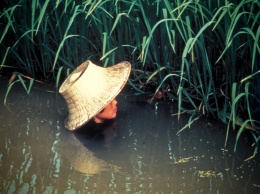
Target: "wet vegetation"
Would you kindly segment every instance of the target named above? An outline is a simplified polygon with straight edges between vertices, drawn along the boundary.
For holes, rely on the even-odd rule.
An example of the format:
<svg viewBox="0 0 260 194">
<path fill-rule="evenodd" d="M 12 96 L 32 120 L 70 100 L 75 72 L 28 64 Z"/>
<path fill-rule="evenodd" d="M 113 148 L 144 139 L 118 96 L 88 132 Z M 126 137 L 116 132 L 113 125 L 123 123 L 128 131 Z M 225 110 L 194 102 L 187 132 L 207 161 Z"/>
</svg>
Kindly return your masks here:
<svg viewBox="0 0 260 194">
<path fill-rule="evenodd" d="M 64 77 L 80 64 L 88 59 L 100 64 L 107 66 L 126 60 L 131 62 L 133 71 L 128 83 L 133 88 L 136 95 L 148 93 L 152 85 L 154 94 L 161 90 L 165 100 L 169 100 L 178 105 L 178 115 L 180 119 L 182 112 L 190 114 L 189 122 L 179 132 L 187 128 L 202 116 L 212 116 L 227 124 L 226 135 L 226 144 L 231 130 L 237 130 L 237 135 L 234 150 L 239 142 L 241 135 L 246 131 L 254 141 L 252 158 L 257 153 L 259 140 L 260 90 L 260 49 L 259 45 L 260 27 L 260 3 L 256 0 L 217 0 L 213 1 L 199 0 L 152 0 L 89 0 L 85 1 L 75 0 L 31 0 L 10 1 L 2 0 L 0 15 L 0 76 L 9 76 L 10 80 L 4 101 L 5 104 L 13 84 L 20 84 L 29 93 L 35 81 L 47 82 L 52 81 L 57 89 Z"/>
</svg>

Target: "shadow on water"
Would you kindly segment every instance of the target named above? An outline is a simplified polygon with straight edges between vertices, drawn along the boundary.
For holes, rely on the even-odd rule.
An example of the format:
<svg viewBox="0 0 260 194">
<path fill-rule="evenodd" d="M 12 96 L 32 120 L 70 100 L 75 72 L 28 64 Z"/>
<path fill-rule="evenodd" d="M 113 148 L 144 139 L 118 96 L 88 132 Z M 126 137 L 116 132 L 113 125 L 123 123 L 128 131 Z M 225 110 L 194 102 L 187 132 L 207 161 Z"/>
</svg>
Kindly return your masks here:
<svg viewBox="0 0 260 194">
<path fill-rule="evenodd" d="M 177 136 L 177 131 L 186 124 L 188 118 L 184 114 L 179 122 L 175 116 L 170 115 L 177 111 L 173 103 L 160 102 L 155 104 L 146 104 L 142 99 L 122 94 L 118 96 L 118 117 L 112 127 L 102 132 L 103 138 L 93 139 L 80 137 L 74 133 L 67 131 L 63 126 L 63 120 L 67 111 L 66 105 L 62 97 L 49 92 L 42 88 L 36 86 L 28 96 L 19 85 L 10 92 L 7 105 L 3 107 L 3 101 L 5 90 L 3 80 L 0 80 L 1 84 L 0 141 L 0 193 L 118 193 L 234 193 L 259 193 L 260 189 L 259 170 L 259 157 L 246 162 L 242 161 L 251 155 L 253 150 L 249 148 L 250 144 L 245 141 L 241 141 L 238 154 L 234 154 L 232 140 L 227 148 L 223 148 L 225 136 L 225 126 L 214 121 L 202 120 L 197 122 Z"/>
</svg>

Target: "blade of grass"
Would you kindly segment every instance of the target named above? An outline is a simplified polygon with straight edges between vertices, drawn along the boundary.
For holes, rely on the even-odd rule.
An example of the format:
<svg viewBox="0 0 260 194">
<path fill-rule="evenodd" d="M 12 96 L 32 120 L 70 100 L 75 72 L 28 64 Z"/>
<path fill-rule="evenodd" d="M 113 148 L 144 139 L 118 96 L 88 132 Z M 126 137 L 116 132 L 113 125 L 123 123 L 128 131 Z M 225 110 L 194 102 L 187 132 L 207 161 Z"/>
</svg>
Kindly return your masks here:
<svg viewBox="0 0 260 194">
<path fill-rule="evenodd" d="M 60 68 L 59 66 L 58 72 L 56 78 L 56 86 L 55 84 L 56 89 L 56 93 L 58 93 L 59 84 L 61 73 L 63 69 L 63 66 L 61 66 Z"/>
<path fill-rule="evenodd" d="M 236 138 L 234 149 L 234 153 L 235 152 L 237 151 L 237 147 L 238 141 L 242 133 L 245 129 L 245 127 L 247 124 L 252 122 L 252 120 L 248 119 L 246 120 L 245 120 L 239 129 L 237 133 Z"/>
<path fill-rule="evenodd" d="M 198 115 L 197 114 L 195 111 L 190 117 L 188 123 L 178 131 L 176 135 L 179 135 L 184 129 L 189 128 L 190 128 L 191 125 L 201 117 Z M 197 117 L 193 118 L 193 117 L 197 115 Z"/>
<path fill-rule="evenodd" d="M 260 73 L 260 70 L 244 78 L 239 82 L 242 83 L 250 79 L 259 73 Z"/>
<path fill-rule="evenodd" d="M 6 50 L 5 54 L 2 61 L 0 66 L 0 70 L 1 70 L 5 63 L 6 58 L 10 48 L 9 46 Z"/>
<path fill-rule="evenodd" d="M 25 90 L 27 93 L 28 94 L 29 94 L 34 81 L 34 79 L 30 79 L 28 89 L 27 87 L 24 80 L 23 79 L 19 73 L 17 76 L 20 82 L 23 86 Z"/>
<path fill-rule="evenodd" d="M 51 0 L 46 0 L 45 3 L 44 3 L 42 8 L 41 9 L 40 14 L 38 20 L 38 24 L 36 28 L 36 31 L 35 36 L 39 30 L 39 28 L 41 24 L 45 14 L 47 13 L 46 10 L 48 5 L 50 1 Z"/>
<path fill-rule="evenodd" d="M 13 25 L 13 21 L 12 21 L 11 17 L 13 13 L 17 7 L 21 7 L 21 5 L 17 4 L 19 5 L 16 5 L 4 11 L 4 12 L 0 17 L 1 18 L 2 18 L 4 14 L 8 20 L 8 21 L 7 25 L 6 25 L 4 30 L 2 34 L 1 35 L 0 44 L 1 44 L 8 31 L 11 26 L 13 30 L 15 33 L 15 29 Z M 10 14 L 8 13 L 10 10 Z"/>
<path fill-rule="evenodd" d="M 246 159 L 245 161 L 251 160 L 251 159 L 255 157 L 258 152 L 258 142 L 260 138 L 260 136 L 256 137 L 256 136 L 253 132 L 252 134 L 253 136 L 256 144 L 255 147 L 253 155 Z"/>
<path fill-rule="evenodd" d="M 4 105 L 6 105 L 7 99 L 8 96 L 11 89 L 15 83 L 19 82 L 19 80 L 16 80 L 14 81 L 10 84 L 8 86 L 4 99 Z"/>
<path fill-rule="evenodd" d="M 59 57 L 59 54 L 66 40 L 72 37 L 77 37 L 80 35 L 69 35 L 65 37 L 64 38 L 60 44 L 57 51 L 55 55 L 55 57 L 52 68 L 52 70 L 53 72 L 56 66 L 57 62 L 57 61 Z"/>
</svg>

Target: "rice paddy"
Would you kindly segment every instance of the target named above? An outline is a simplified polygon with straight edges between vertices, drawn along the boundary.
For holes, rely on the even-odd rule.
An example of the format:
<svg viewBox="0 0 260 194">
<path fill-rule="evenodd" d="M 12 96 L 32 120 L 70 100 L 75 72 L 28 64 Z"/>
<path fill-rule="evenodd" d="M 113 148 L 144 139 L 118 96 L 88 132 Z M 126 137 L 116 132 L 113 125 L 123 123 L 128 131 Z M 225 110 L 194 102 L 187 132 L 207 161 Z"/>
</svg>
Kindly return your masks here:
<svg viewBox="0 0 260 194">
<path fill-rule="evenodd" d="M 29 94 L 35 82 L 52 82 L 56 91 L 64 79 L 73 69 L 86 60 L 90 60 L 104 66 L 109 66 L 121 61 L 126 60 L 132 64 L 133 71 L 128 83 L 133 89 L 136 95 L 145 94 L 156 94 L 158 90 L 163 91 L 163 98 L 177 105 L 178 109 L 177 115 L 180 120 L 183 113 L 187 113 L 191 116 L 187 124 L 176 133 L 186 130 L 194 123 L 203 116 L 209 116 L 220 120 L 227 125 L 225 145 L 228 144 L 230 131 L 236 130 L 236 139 L 233 151 L 240 152 L 236 149 L 242 135 L 245 131 L 252 135 L 254 153 L 249 159 L 253 158 L 257 154 L 259 138 L 260 86 L 260 55 L 259 39 L 260 33 L 260 8 L 260 3 L 256 0 L 211 1 L 199 0 L 156 0 L 152 1 L 144 0 L 89 0 L 85 1 L 75 0 L 53 1 L 47 0 L 17 1 L 1 1 L 0 16 L 0 76 L 9 78 L 10 82 L 3 101 L 6 105 L 13 86 L 19 84 Z"/>
<path fill-rule="evenodd" d="M 104 135 L 94 139 L 86 138 L 85 134 L 79 134 L 66 130 L 63 123 L 67 112 L 66 102 L 61 95 L 45 91 L 51 86 L 35 82 L 29 96 L 20 85 L 15 85 L 11 91 L 6 106 L 0 105 L 0 193 L 31 193 L 35 194 L 42 193 L 82 193 L 95 194 L 106 193 L 110 194 L 155 193 L 182 193 L 186 194 L 203 193 L 225 193 L 232 194 L 259 193 L 260 185 L 259 172 L 260 166 L 259 155 L 247 161 L 243 161 L 251 156 L 254 150 L 250 149 L 251 145 L 246 136 L 242 135 L 238 148 L 239 152 L 234 154 L 232 146 L 235 141 L 235 130 L 231 132 L 227 147 L 223 147 L 225 139 L 225 124 L 209 118 L 203 118 L 192 124 L 190 130 L 184 130 L 176 136 L 177 131 L 189 121 L 189 115 L 182 115 L 179 121 L 177 115 L 171 115 L 177 112 L 177 105 L 171 102 L 164 101 L 148 104 L 139 96 L 133 96 L 131 88 L 125 88 L 117 98 L 118 102 L 118 115 L 115 123 L 104 131 Z M 3 98 L 5 91 L 0 89 L 0 97 Z M 8 89 L 6 84 L 3 89 Z"/>
</svg>

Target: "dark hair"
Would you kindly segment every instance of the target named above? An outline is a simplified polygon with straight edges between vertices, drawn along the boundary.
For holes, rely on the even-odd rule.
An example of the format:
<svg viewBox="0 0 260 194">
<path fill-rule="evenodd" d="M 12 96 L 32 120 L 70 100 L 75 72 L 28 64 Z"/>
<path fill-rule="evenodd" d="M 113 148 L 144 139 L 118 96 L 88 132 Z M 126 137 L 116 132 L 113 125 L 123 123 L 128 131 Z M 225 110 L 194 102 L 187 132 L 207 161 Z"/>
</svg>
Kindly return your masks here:
<svg viewBox="0 0 260 194">
<path fill-rule="evenodd" d="M 105 108 L 104 108 L 97 114 L 104 112 Z"/>
</svg>

